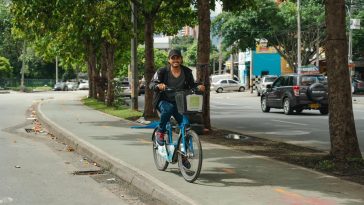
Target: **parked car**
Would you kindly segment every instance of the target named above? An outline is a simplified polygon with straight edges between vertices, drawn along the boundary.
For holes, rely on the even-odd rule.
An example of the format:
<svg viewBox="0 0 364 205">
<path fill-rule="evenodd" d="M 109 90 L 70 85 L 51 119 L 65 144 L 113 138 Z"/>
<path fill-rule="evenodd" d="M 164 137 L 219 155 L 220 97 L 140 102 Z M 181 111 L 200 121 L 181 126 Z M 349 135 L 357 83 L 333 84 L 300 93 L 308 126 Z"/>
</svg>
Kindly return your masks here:
<svg viewBox="0 0 364 205">
<path fill-rule="evenodd" d="M 210 77 L 211 83 L 215 83 L 219 81 L 219 80 L 230 79 L 237 81 L 238 81 L 238 78 L 235 74 L 233 78 L 231 75 L 232 74 L 227 73 L 225 74 L 211 75 Z"/>
<path fill-rule="evenodd" d="M 262 93 L 261 100 L 261 108 L 263 112 L 269 112 L 271 108 L 276 108 L 284 110 L 284 114 L 288 115 L 293 113 L 294 110 L 297 113 L 301 113 L 304 109 L 308 109 L 319 110 L 321 114 L 325 115 L 328 114 L 328 101 L 327 80 L 323 75 L 319 74 L 290 74 L 279 77 L 275 80 L 272 85 L 267 85 L 266 91 Z"/>
<path fill-rule="evenodd" d="M 114 90 L 116 97 L 131 97 L 131 90 L 129 81 L 125 80 L 121 80 L 116 78 L 114 81 L 115 85 Z"/>
<path fill-rule="evenodd" d="M 210 87 L 212 91 L 217 91 L 215 92 L 220 93 L 226 91 L 237 91 L 241 92 L 245 91 L 245 89 L 244 85 L 234 80 L 228 79 L 221 79 L 216 82 L 211 84 L 211 87 Z"/>
<path fill-rule="evenodd" d="M 354 94 L 360 92 L 364 92 L 364 81 L 360 80 L 356 78 L 353 78 L 352 81 L 352 93 Z"/>
<path fill-rule="evenodd" d="M 78 86 L 78 90 L 88 90 L 89 88 L 89 82 L 84 80 L 85 81 L 80 81 L 79 85 Z"/>
<path fill-rule="evenodd" d="M 54 86 L 53 90 L 56 91 L 68 91 L 68 88 L 65 82 L 57 82 Z"/>
<path fill-rule="evenodd" d="M 78 86 L 78 83 L 76 82 L 66 82 L 66 83 L 68 90 L 73 90 L 71 91 L 77 90 Z"/>
<path fill-rule="evenodd" d="M 257 96 L 259 96 L 266 90 L 266 86 L 268 85 L 272 85 L 272 83 L 279 77 L 275 75 L 265 75 L 267 76 L 263 76 L 260 82 L 256 87 L 257 91 Z"/>
</svg>

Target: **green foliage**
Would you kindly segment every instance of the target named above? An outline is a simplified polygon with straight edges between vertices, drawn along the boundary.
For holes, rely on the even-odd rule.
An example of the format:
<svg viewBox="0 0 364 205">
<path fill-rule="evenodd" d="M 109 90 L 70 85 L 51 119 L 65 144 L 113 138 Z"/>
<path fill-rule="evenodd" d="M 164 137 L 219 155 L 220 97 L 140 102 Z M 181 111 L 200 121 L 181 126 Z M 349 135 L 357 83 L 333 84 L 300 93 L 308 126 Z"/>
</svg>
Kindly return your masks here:
<svg viewBox="0 0 364 205">
<path fill-rule="evenodd" d="M 364 39 L 364 32 L 363 25 L 361 25 L 361 29 L 355 30 L 353 30 L 353 59 L 356 60 L 364 60 L 364 43 L 363 45 Z M 354 17 L 352 18 L 356 18 L 361 20 L 361 22 L 364 22 L 364 11 L 363 9 L 359 9 L 357 13 L 353 15 Z"/>
<path fill-rule="evenodd" d="M 295 2 L 289 1 L 285 1 L 278 5 L 274 1 L 266 0 L 254 0 L 255 6 L 242 10 L 234 10 L 234 12 L 224 12 L 215 19 L 212 24 L 213 26 L 212 31 L 215 36 L 221 33 L 224 39 L 223 42 L 224 49 L 237 46 L 241 51 L 250 48 L 255 49 L 256 43 L 256 39 L 264 38 L 268 40 L 268 45 L 276 47 L 281 55 L 286 59 L 291 66 L 296 62 L 297 42 L 296 34 L 297 34 L 296 6 Z M 315 49 L 314 44 L 318 34 L 320 37 L 320 43 L 323 44 L 324 37 L 324 33 L 322 29 L 324 16 L 323 4 L 315 0 L 307 0 L 302 3 L 301 17 L 301 26 L 302 28 L 301 39 L 303 51 L 302 56 L 303 65 L 309 64 L 309 61 L 315 53 Z M 305 48 L 310 48 L 309 51 L 305 51 Z M 321 28 L 319 33 L 316 29 Z"/>
<path fill-rule="evenodd" d="M 21 67 L 21 63 L 18 58 L 21 52 L 22 47 L 22 43 L 13 39 L 12 37 L 11 30 L 11 16 L 9 11 L 9 7 L 7 1 L 1 0 L 0 1 L 0 56 L 2 56 L 8 59 L 10 64 L 13 68 L 12 75 L 15 76 L 19 75 Z"/>
<path fill-rule="evenodd" d="M 157 49 L 154 49 L 154 64 L 156 68 L 157 69 L 166 66 L 168 57 L 168 53 L 166 51 Z M 139 73 L 138 74 L 140 79 L 145 73 L 145 48 L 140 46 L 137 51 L 138 60 L 137 64 Z"/>
<path fill-rule="evenodd" d="M 0 55 L 0 77 L 3 78 L 9 78 L 13 75 L 12 74 L 13 67 L 10 65 L 9 60 L 4 57 L 1 57 Z"/>
<path fill-rule="evenodd" d="M 335 163 L 331 160 L 322 160 L 324 161 L 320 161 L 318 164 L 318 168 L 321 170 L 333 170 L 335 167 Z"/>
<path fill-rule="evenodd" d="M 177 36 L 173 38 L 172 37 L 171 44 L 172 49 L 176 49 L 181 50 L 182 53 L 187 51 L 188 47 L 189 47 L 193 44 L 195 39 L 191 36 Z"/>
<path fill-rule="evenodd" d="M 185 53 L 183 58 L 184 62 L 185 65 L 190 66 L 196 66 L 197 62 L 197 41 L 194 41 L 193 44 L 192 44 L 188 47 L 186 52 Z"/>
<path fill-rule="evenodd" d="M 221 0 L 223 4 L 223 7 L 224 11 L 239 11 L 244 10 L 250 7 L 256 7 L 255 1 L 253 0 L 243 0 L 245 1 L 237 0 Z"/>
<path fill-rule="evenodd" d="M 117 50 L 127 50 L 130 46 L 131 25 L 130 20 L 130 8 L 128 2 L 104 0 L 100 1 L 71 1 L 73 0 L 58 1 L 54 0 L 45 2 L 19 0 L 12 3 L 12 12 L 14 15 L 14 30 L 20 38 L 27 38 L 29 42 L 33 42 L 35 46 L 36 54 L 46 60 L 54 62 L 55 57 L 58 56 L 60 60 L 60 65 L 68 69 L 81 70 L 85 70 L 85 59 L 87 55 L 87 45 L 91 45 L 97 50 L 99 50 L 101 43 L 107 41 L 109 44 L 117 46 Z M 100 52 L 95 54 L 100 57 Z"/>
</svg>

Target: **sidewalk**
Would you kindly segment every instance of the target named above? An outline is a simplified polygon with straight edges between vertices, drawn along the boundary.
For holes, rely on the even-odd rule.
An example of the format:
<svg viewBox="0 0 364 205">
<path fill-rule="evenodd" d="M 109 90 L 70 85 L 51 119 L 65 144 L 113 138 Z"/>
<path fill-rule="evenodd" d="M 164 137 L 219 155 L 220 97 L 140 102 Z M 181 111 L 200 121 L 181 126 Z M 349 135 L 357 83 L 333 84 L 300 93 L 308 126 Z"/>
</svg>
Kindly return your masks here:
<svg viewBox="0 0 364 205">
<path fill-rule="evenodd" d="M 38 105 L 37 116 L 49 132 L 62 139 L 80 153 L 86 156 L 105 168 L 110 170 L 118 176 L 167 204 L 245 204 L 249 205 L 260 204 L 278 205 L 293 204 L 297 205 L 304 204 L 326 204 L 364 204 L 364 186 L 329 176 L 310 170 L 277 161 L 264 157 L 235 151 L 223 146 L 202 142 L 204 158 L 202 171 L 198 180 L 194 184 L 186 183 L 178 170 L 176 164 L 170 165 L 165 172 L 158 171 L 155 167 L 152 152 L 152 145 L 150 140 L 152 129 L 131 129 L 130 126 L 139 125 L 132 122 L 123 120 L 91 109 L 82 105 L 77 97 L 58 96 L 53 100 L 45 101 Z"/>
</svg>

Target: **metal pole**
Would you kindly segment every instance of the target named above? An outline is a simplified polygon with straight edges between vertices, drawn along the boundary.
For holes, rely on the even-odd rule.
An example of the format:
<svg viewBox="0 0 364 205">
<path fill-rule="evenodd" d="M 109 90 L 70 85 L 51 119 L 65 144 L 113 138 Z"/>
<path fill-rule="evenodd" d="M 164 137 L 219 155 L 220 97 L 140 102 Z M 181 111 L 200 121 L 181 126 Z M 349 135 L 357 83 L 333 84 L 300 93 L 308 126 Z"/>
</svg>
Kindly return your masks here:
<svg viewBox="0 0 364 205">
<path fill-rule="evenodd" d="M 348 10 L 350 11 L 348 11 L 349 17 L 349 42 L 348 45 L 349 43 L 348 47 L 349 45 L 348 53 L 349 51 L 348 56 L 348 60 L 351 65 L 352 61 L 352 31 L 350 23 L 351 25 L 351 16 L 352 4 L 352 0 L 351 0 L 350 5 Z"/>
<path fill-rule="evenodd" d="M 317 68 L 319 68 L 319 64 L 320 52 L 320 47 L 319 43 L 320 45 L 319 39 L 320 41 L 320 29 L 318 25 L 317 28 L 317 32 L 316 47 L 316 64 Z"/>
<path fill-rule="evenodd" d="M 56 56 L 56 83 L 58 83 L 58 56 Z"/>
<path fill-rule="evenodd" d="M 250 85 L 249 83 L 250 87 L 250 93 L 253 93 L 253 52 L 251 48 L 250 51 L 250 59 L 251 57 L 250 62 Z"/>
<path fill-rule="evenodd" d="M 24 82 L 25 65 L 26 47 L 26 43 L 24 40 L 23 46 L 22 57 L 22 61 L 21 76 L 21 80 L 20 91 L 23 92 L 25 91 Z"/>
<path fill-rule="evenodd" d="M 297 73 L 300 74 L 301 70 L 300 71 L 301 63 L 301 33 L 300 16 L 300 0 L 297 0 Z"/>
<path fill-rule="evenodd" d="M 131 109 L 134 110 L 138 110 L 138 83 L 137 56 L 137 22 L 135 13 L 136 11 L 135 5 L 132 1 L 131 7 L 132 6 L 131 20 L 133 25 L 133 36 L 131 40 L 131 76 L 132 74 L 131 83 Z"/>
<path fill-rule="evenodd" d="M 219 35 L 219 63 L 218 74 L 221 74 L 222 68 L 222 32 L 220 32 Z"/>
<path fill-rule="evenodd" d="M 231 64 L 230 71 L 231 79 L 235 78 L 234 77 L 234 53 L 232 53 L 231 56 Z"/>
</svg>

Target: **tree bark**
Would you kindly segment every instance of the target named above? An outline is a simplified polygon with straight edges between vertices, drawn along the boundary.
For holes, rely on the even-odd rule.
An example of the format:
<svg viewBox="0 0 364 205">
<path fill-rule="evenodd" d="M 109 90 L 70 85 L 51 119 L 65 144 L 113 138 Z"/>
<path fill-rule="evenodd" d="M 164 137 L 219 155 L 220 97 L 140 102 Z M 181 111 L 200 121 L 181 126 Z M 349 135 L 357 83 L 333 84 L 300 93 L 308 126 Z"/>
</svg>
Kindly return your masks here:
<svg viewBox="0 0 364 205">
<path fill-rule="evenodd" d="M 110 43 L 105 41 L 102 45 L 102 48 L 104 56 L 106 60 L 105 60 L 107 68 L 107 91 L 106 104 L 107 106 L 111 106 L 113 104 L 114 100 L 114 89 L 113 85 L 114 73 L 114 63 L 115 49 L 115 45 L 110 44 Z"/>
<path fill-rule="evenodd" d="M 204 95 L 203 116 L 203 122 L 206 129 L 211 129 L 210 114 L 210 86 L 209 73 L 210 43 L 210 27 L 211 23 L 210 16 L 210 0 L 197 0 L 198 16 L 198 22 L 199 26 L 198 33 L 197 58 L 197 82 L 205 84 L 206 90 Z"/>
<path fill-rule="evenodd" d="M 145 94 L 144 117 L 147 119 L 154 118 L 156 117 L 156 113 L 154 112 L 152 100 L 153 98 L 153 91 L 149 89 L 149 85 L 155 72 L 154 57 L 153 35 L 154 31 L 154 19 L 153 15 L 147 14 L 145 14 L 145 68 L 145 79 L 146 83 Z"/>
<path fill-rule="evenodd" d="M 97 97 L 95 88 L 94 75 L 96 68 L 96 57 L 95 50 L 91 42 L 86 40 L 85 42 L 86 52 L 86 58 L 88 70 L 89 88 L 89 97 L 92 98 L 96 98 Z"/>
<path fill-rule="evenodd" d="M 331 144 L 330 154 L 336 159 L 340 161 L 345 161 L 351 158 L 362 158 L 361 153 L 359 148 L 352 108 L 352 103 L 351 88 L 348 65 L 348 48 L 345 27 L 346 29 L 345 16 L 345 0 L 326 0 L 325 4 L 326 26 L 327 30 L 326 49 L 327 67 L 329 94 L 329 124 Z"/>
<path fill-rule="evenodd" d="M 107 70 L 108 69 L 107 62 L 107 50 L 104 48 L 107 46 L 103 45 L 102 46 L 100 64 L 100 73 L 99 90 L 98 89 L 99 96 L 99 100 L 105 103 L 106 102 L 106 98 L 105 94 L 107 95 L 106 91 L 107 91 Z M 104 44 L 107 42 L 105 41 L 102 43 Z"/>
</svg>

